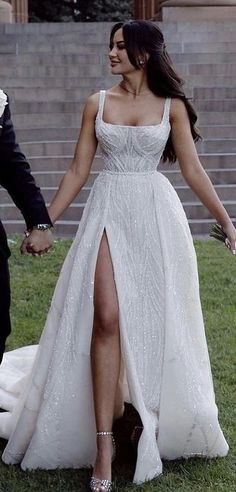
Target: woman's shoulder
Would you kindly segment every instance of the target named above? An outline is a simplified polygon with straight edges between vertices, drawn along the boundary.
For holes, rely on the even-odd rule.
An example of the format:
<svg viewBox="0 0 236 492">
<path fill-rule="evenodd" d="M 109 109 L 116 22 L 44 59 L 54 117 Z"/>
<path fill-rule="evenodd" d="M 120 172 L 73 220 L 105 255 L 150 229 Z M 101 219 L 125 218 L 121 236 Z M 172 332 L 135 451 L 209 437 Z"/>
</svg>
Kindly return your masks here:
<svg viewBox="0 0 236 492">
<path fill-rule="evenodd" d="M 171 98 L 170 113 L 170 117 L 174 119 L 178 118 L 177 119 L 185 117 L 187 113 L 186 106 L 183 100 L 177 97 L 173 97 L 175 98 Z"/>
<path fill-rule="evenodd" d="M 88 106 L 92 108 L 93 107 L 95 107 L 95 109 L 98 105 L 99 104 L 100 92 L 97 92 L 92 94 L 87 98 L 86 102 L 86 106 Z"/>
<path fill-rule="evenodd" d="M 114 86 L 106 90 L 101 90 L 98 92 L 92 94 L 88 97 L 85 105 L 85 109 L 91 111 L 95 113 L 97 113 L 97 112 L 99 108 L 99 103 L 101 95 L 101 93 L 106 94 L 106 96 L 110 97 L 111 96 L 116 95 L 116 87 L 118 86 Z"/>
<path fill-rule="evenodd" d="M 96 92 L 98 93 L 91 94 L 87 99 L 85 103 L 84 110 L 84 116 L 89 117 L 95 117 L 97 113 L 99 108 L 99 104 L 100 92 Z"/>
</svg>

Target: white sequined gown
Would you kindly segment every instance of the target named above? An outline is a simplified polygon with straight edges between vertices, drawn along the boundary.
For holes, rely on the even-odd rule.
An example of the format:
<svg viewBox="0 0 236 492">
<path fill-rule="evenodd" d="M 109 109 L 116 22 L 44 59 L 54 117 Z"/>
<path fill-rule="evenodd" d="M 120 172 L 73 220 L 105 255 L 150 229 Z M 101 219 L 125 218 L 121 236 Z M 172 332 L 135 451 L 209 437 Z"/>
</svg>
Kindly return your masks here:
<svg viewBox="0 0 236 492">
<path fill-rule="evenodd" d="M 35 350 L 31 347 L 7 354 L 0 375 L 0 399 L 9 401 L 6 407 L 13 411 L 0 414 L 0 434 L 10 439 L 2 457 L 5 463 L 20 463 L 23 469 L 67 467 L 81 467 L 93 464 L 96 452 L 95 426 L 90 361 L 90 348 L 93 320 L 93 302 L 94 276 L 98 251 L 103 232 L 107 234 L 113 266 L 119 304 L 121 346 L 130 400 L 139 413 L 144 427 L 139 443 L 134 482 L 141 482 L 154 477 L 162 472 L 161 457 L 171 459 L 196 455 L 211 457 L 227 455 L 228 447 L 219 425 L 218 420 L 200 302 L 196 257 L 186 217 L 177 194 L 167 179 L 156 170 L 170 132 L 169 115 L 170 99 L 166 100 L 162 122 L 156 125 L 136 127 L 104 123 L 103 116 L 105 91 L 101 91 L 99 109 L 96 122 L 96 132 L 104 161 L 104 169 L 95 182 L 86 205 L 77 235 L 66 258 L 57 284 L 45 327 L 41 338 L 32 370 L 28 376 L 30 363 L 24 368 L 21 353 L 26 361 Z M 20 362 L 23 377 L 10 376 L 9 385 L 4 378 L 4 366 L 9 373 L 10 358 Z"/>
</svg>

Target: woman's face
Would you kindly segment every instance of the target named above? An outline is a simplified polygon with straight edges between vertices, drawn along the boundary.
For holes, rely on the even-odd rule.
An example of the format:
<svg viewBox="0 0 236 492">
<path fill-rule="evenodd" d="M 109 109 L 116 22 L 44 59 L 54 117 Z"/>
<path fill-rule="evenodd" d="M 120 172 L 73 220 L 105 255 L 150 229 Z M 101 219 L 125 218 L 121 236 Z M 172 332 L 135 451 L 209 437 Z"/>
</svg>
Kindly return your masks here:
<svg viewBox="0 0 236 492">
<path fill-rule="evenodd" d="M 115 32 L 113 39 L 111 43 L 111 47 L 109 55 L 111 70 L 112 74 L 127 74 L 137 70 L 130 62 L 125 48 L 125 43 L 124 41 L 122 27 Z"/>
</svg>

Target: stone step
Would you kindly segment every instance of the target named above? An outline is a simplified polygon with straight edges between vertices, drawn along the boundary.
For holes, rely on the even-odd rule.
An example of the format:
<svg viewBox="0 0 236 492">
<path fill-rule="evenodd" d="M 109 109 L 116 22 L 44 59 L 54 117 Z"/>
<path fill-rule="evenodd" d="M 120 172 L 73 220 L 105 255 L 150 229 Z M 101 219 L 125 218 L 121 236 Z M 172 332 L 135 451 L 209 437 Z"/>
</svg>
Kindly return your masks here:
<svg viewBox="0 0 236 492">
<path fill-rule="evenodd" d="M 211 219 L 212 217 L 210 213 L 204 206 L 199 203 L 188 202 L 183 204 L 188 219 L 195 220 L 200 220 Z M 77 221 L 81 219 L 85 204 L 86 203 L 81 202 L 79 203 L 73 203 L 61 216 L 60 220 Z M 0 215 L 3 220 L 21 220 L 22 216 L 19 210 L 16 208 L 14 204 L 4 203 L 0 205 Z M 230 217 L 236 217 L 236 201 L 224 201 L 223 204 L 229 213 Z"/>
<path fill-rule="evenodd" d="M 54 228 L 54 233 L 55 237 L 74 237 L 77 231 L 79 224 L 78 222 L 58 221 Z M 8 234 L 22 234 L 23 236 L 25 229 L 25 224 L 24 220 L 3 220 L 2 222 L 7 233 Z"/>
<path fill-rule="evenodd" d="M 101 64 L 98 62 L 94 64 L 68 65 L 57 66 L 51 65 L 39 65 L 25 66 L 20 64 L 19 66 L 9 66 L 5 65 L 1 67 L 1 73 L 3 77 L 30 78 L 54 78 L 70 77 L 83 78 L 103 77 L 110 74 L 110 70 L 108 64 Z"/>
<path fill-rule="evenodd" d="M 75 147 L 76 141 L 62 140 L 64 141 L 53 141 L 31 142 L 21 143 L 21 149 L 29 158 L 37 156 L 48 156 L 53 155 L 57 156 L 62 155 L 60 156 L 67 155 L 73 155 Z"/>
<path fill-rule="evenodd" d="M 87 87 L 90 92 L 92 93 L 102 88 L 107 88 L 113 85 L 118 81 L 118 77 L 108 75 L 104 81 L 104 77 L 95 77 L 91 78 L 87 77 L 83 77 L 78 81 L 78 77 L 62 77 L 57 79 L 53 79 L 53 77 L 47 78 L 20 78 L 16 79 L 11 77 L 1 77 L 1 87 L 11 96 L 11 88 L 43 88 L 44 90 L 49 88 L 78 89 L 78 87 Z M 230 86 L 231 78 L 227 85 L 227 80 L 222 81 L 222 85 L 226 84 L 224 85 Z"/>
<path fill-rule="evenodd" d="M 183 49 L 179 49 L 178 42 L 175 50 L 174 45 L 170 44 L 169 43 L 170 52 L 174 52 L 193 53 L 236 53 L 236 42 L 183 42 L 181 48 Z"/>
<path fill-rule="evenodd" d="M 203 236 L 209 236 L 212 226 L 217 222 L 213 219 L 209 219 L 201 220 L 190 219 L 189 222 L 190 229 L 194 237 Z M 71 221 L 59 220 L 55 226 L 54 231 L 55 237 L 74 237 L 78 229 L 79 224 L 78 221 Z M 3 221 L 4 226 L 8 234 L 17 233 L 23 234 L 25 228 L 25 224 L 23 220 L 16 221 L 12 220 L 13 221 L 7 220 L 9 221 Z M 235 223 L 236 218 L 232 217 L 232 218 Z"/>
<path fill-rule="evenodd" d="M 235 200 L 236 194 L 236 184 L 215 184 L 214 187 L 219 197 L 222 201 L 230 201 Z M 198 199 L 192 190 L 185 184 L 183 185 L 179 185 L 175 186 L 176 192 L 177 192 L 182 203 L 190 202 L 194 201 L 198 201 Z"/>
<path fill-rule="evenodd" d="M 196 64 L 192 63 L 193 64 L 187 64 L 183 65 L 182 72 L 180 72 L 184 75 L 197 76 L 201 75 L 206 76 L 216 76 L 220 75 L 227 76 L 231 76 L 236 74 L 236 66 L 232 62 L 230 63 L 204 64 L 200 63 Z M 181 65 L 177 65 L 178 69 L 182 66 Z"/>
<path fill-rule="evenodd" d="M 29 130 L 25 129 L 18 128 L 16 134 L 17 132 L 17 138 L 18 142 L 32 142 L 43 141 L 68 140 L 76 140 L 79 134 L 80 128 L 76 127 L 70 127 L 66 127 L 50 128 L 36 128 L 38 129 L 33 128 Z M 204 131 L 205 133 L 207 130 L 207 126 Z"/>
<path fill-rule="evenodd" d="M 208 168 L 207 173 L 211 180 L 214 185 L 217 184 L 236 184 L 236 168 L 231 168 L 229 169 L 209 169 Z M 184 184 L 184 179 L 179 169 L 175 170 L 169 169 L 161 172 L 168 178 L 173 186 L 181 185 Z"/>
<path fill-rule="evenodd" d="M 59 66 L 93 64 L 99 63 L 103 64 L 108 64 L 108 59 L 107 50 L 102 53 L 76 54 L 54 55 L 45 53 L 43 54 L 15 54 L 0 54 L 0 63 L 5 64 L 10 67 L 24 66 L 25 67 L 34 65 Z M 228 62 L 231 62 L 234 55 L 229 54 L 229 58 Z M 219 58 L 219 64 L 221 61 L 226 63 L 227 61 Z M 214 61 L 212 59 L 211 63 Z"/>
<path fill-rule="evenodd" d="M 78 81 L 77 88 L 72 89 L 60 88 L 48 88 L 46 92 L 44 88 L 30 88 L 26 87 L 22 88 L 12 88 L 9 94 L 12 100 L 19 102 L 28 102 L 29 100 L 32 102 L 42 101 L 46 102 L 67 101 L 75 100 L 84 102 L 90 93 L 94 92 L 95 88 L 91 89 L 86 87 L 80 86 L 80 79 L 78 76 Z M 236 88 L 232 87 L 217 88 L 213 87 L 207 88 L 200 88 L 196 87 L 191 90 L 187 88 L 187 96 L 192 97 L 196 100 L 215 100 L 236 99 Z M 113 79 L 112 83 L 114 84 L 116 79 Z M 100 85 L 101 87 L 101 80 Z"/>
<path fill-rule="evenodd" d="M 204 126 L 204 125 L 200 127 L 200 129 L 201 135 L 206 139 L 214 139 L 218 138 L 223 139 L 223 138 L 227 139 L 231 139 L 235 138 L 236 132 L 236 125 L 216 125 Z"/>
<path fill-rule="evenodd" d="M 102 34 L 102 41 L 98 44 L 94 39 L 93 44 L 85 44 L 84 39 L 82 41 L 80 45 L 78 42 L 65 43 L 52 45 L 48 43 L 26 43 L 18 45 L 18 54 L 29 53 L 35 53 L 68 54 L 83 54 L 100 53 L 102 49 L 104 53 L 109 51 L 108 45 L 109 43 L 109 36 L 105 36 L 105 42 L 104 39 L 104 34 Z M 205 43 L 205 45 L 209 45 L 209 52 L 228 52 L 233 53 L 236 48 L 236 43 L 226 43 L 222 42 L 216 44 L 224 46 L 220 49 L 213 50 L 214 43 Z M 187 47 L 188 43 L 176 43 L 168 42 L 168 50 L 170 53 L 181 52 L 194 52 L 188 50 Z M 200 43 L 196 43 L 197 45 L 201 45 Z M 195 53 L 199 51 L 195 49 Z M 200 51 L 207 51 L 207 49 Z M 231 44 L 232 48 L 230 49 Z"/>
<path fill-rule="evenodd" d="M 15 128 L 27 129 L 29 130 L 33 128 L 34 129 L 45 127 L 50 128 L 50 127 L 55 128 L 55 126 L 62 127 L 68 126 L 69 127 L 76 126 L 80 127 L 81 121 L 81 112 L 82 110 L 71 113 L 54 113 L 50 112 L 49 107 L 47 113 L 39 114 L 37 112 L 29 114 L 28 113 L 20 114 L 15 114 L 14 108 L 12 108 L 12 114 Z"/>
<path fill-rule="evenodd" d="M 76 44 L 80 45 L 84 43 L 84 44 L 99 45 L 99 44 L 104 45 L 107 38 L 107 49 L 109 44 L 110 29 L 107 25 L 103 30 L 99 29 L 87 30 L 72 32 L 53 34 L 37 34 L 33 33 L 29 34 L 23 33 L 19 35 L 15 33 L 9 34 L 0 34 L 0 43 L 6 43 L 10 42 L 18 44 L 18 49 L 20 53 L 22 48 L 26 48 L 29 44 L 36 45 L 36 38 L 39 45 L 39 50 L 41 45 L 51 44 L 49 45 L 53 46 L 60 44 Z M 222 34 L 219 40 L 228 41 L 234 41 L 233 35 L 225 33 L 225 38 L 223 34 Z M 178 40 L 181 41 L 182 37 L 180 33 L 175 35 L 174 41 Z M 212 40 L 205 35 L 206 42 Z"/>
<path fill-rule="evenodd" d="M 17 54 L 17 47 L 15 43 L 10 41 L 8 42 L 4 41 L 0 43 L 0 54 Z"/>
<path fill-rule="evenodd" d="M 21 220 L 22 218 L 21 212 L 16 208 L 14 204 L 2 203 L 4 204 L 0 204 L 0 215 L 2 220 Z M 79 222 L 80 218 L 81 219 L 85 204 L 86 203 L 74 203 L 61 215 L 61 220 L 66 220 L 70 221 L 71 220 Z"/>
<path fill-rule="evenodd" d="M 102 30 L 94 28 L 90 28 L 69 32 L 63 32 L 55 34 L 49 33 L 45 34 L 39 33 L 21 33 L 20 35 L 17 33 L 6 34 L 0 33 L 0 43 L 14 43 L 20 46 L 35 42 L 36 35 L 39 44 L 45 44 L 45 42 L 49 43 L 52 45 L 63 43 L 92 44 L 104 44 L 109 39 L 110 31 L 110 24 L 104 26 Z M 189 41 L 197 43 L 202 42 L 207 43 L 218 42 L 236 42 L 236 35 L 235 30 L 227 30 L 199 32 L 198 28 L 193 25 L 193 31 L 171 32 L 165 29 L 165 24 L 161 24 L 161 28 L 163 32 L 166 42 L 179 43 Z"/>
<path fill-rule="evenodd" d="M 188 220 L 201 220 L 212 219 L 212 215 L 211 214 L 201 203 L 197 202 L 185 202 L 183 204 L 185 212 L 188 218 Z M 222 201 L 222 203 L 226 209 L 230 217 L 236 217 L 236 203 L 235 199 L 230 201 Z"/>
<path fill-rule="evenodd" d="M 110 76 L 110 69 L 107 55 L 96 55 L 89 55 L 91 59 L 94 59 L 95 61 L 75 64 L 71 63 L 65 64 L 46 64 L 46 61 L 41 63 L 36 64 L 34 61 L 29 65 L 23 65 L 19 56 L 17 64 L 13 63 L 7 64 L 6 62 L 1 68 L 1 73 L 2 77 L 30 78 L 64 78 L 87 78 Z M 217 63 L 205 64 L 207 63 L 187 63 L 181 62 L 176 64 L 176 69 L 183 77 L 188 76 L 193 76 L 192 79 L 195 80 L 195 76 L 222 76 L 227 77 L 236 75 L 236 65 L 231 62 Z"/>
<path fill-rule="evenodd" d="M 76 114 L 81 114 L 84 107 L 84 103 L 71 100 L 69 101 L 54 101 L 46 102 L 42 101 L 38 102 L 31 101 L 27 102 L 22 102 L 18 101 L 12 104 L 12 113 L 14 109 L 14 114 L 17 115 L 25 114 L 29 115 L 36 114 L 41 117 L 41 114 L 47 115 L 49 113 L 54 115 L 57 113 L 61 114 L 72 113 Z"/>
<path fill-rule="evenodd" d="M 109 34 L 97 33 L 98 37 L 98 42 L 94 35 L 81 35 L 80 40 L 76 39 L 76 38 L 70 42 L 60 42 L 50 39 L 45 44 L 45 37 L 43 42 L 28 41 L 12 43 L 10 49 L 7 44 L 3 45 L 1 52 L 7 54 L 12 53 L 16 53 L 20 55 L 28 53 L 34 53 L 38 54 L 42 53 L 61 54 L 88 54 L 95 53 L 97 54 L 101 52 L 105 53 L 109 52 L 108 44 Z M 185 37 L 176 42 L 170 37 L 170 39 L 166 36 L 167 51 L 172 54 L 173 53 L 236 53 L 236 40 L 230 41 L 218 40 L 218 42 L 211 42 L 207 41 L 203 42 L 201 40 L 192 42 L 192 36 Z"/>
<path fill-rule="evenodd" d="M 77 88 L 72 89 L 56 88 L 48 88 L 45 92 L 45 88 L 15 88 L 7 91 L 11 100 L 11 104 L 13 101 L 20 102 L 50 102 L 73 101 L 80 102 L 84 103 L 89 95 L 93 92 L 96 92 L 96 88 L 92 89 L 85 87 L 80 87 L 80 82 L 78 77 Z"/>
<path fill-rule="evenodd" d="M 165 22 L 159 22 L 160 28 L 163 24 L 165 32 L 190 32 L 194 31 L 199 33 L 210 32 L 235 31 L 235 20 L 227 20 L 227 22 L 224 20 L 213 20 L 215 19 L 199 20 L 195 19 L 194 21 L 182 20 L 181 19 L 177 21 L 170 21 L 166 20 Z"/>
<path fill-rule="evenodd" d="M 108 41 L 110 33 L 110 24 L 105 23 L 102 30 L 98 28 L 90 28 L 69 32 L 63 32 L 55 34 L 46 33 L 39 33 L 35 32 L 29 33 L 24 32 L 20 34 L 16 33 L 8 34 L 4 33 L 0 33 L 0 43 L 6 45 L 11 42 L 14 45 L 18 44 L 19 50 L 23 47 L 29 44 L 35 44 L 35 38 L 37 37 L 38 44 L 42 45 L 49 44 L 53 45 L 64 44 L 95 44 L 108 45 Z M 211 44 L 216 42 L 219 43 L 221 42 L 232 43 L 236 41 L 236 35 L 235 30 L 231 30 L 209 31 L 201 32 L 193 24 L 193 31 L 187 31 L 170 32 L 165 29 L 165 24 L 161 24 L 161 28 L 163 32 L 166 41 L 173 43 L 189 42 Z"/>
<path fill-rule="evenodd" d="M 73 151 L 70 155 L 46 156 L 37 156 L 33 157 L 27 155 L 33 172 L 36 171 L 44 171 L 44 170 L 53 172 L 56 170 L 61 171 L 65 171 L 70 164 L 73 156 Z M 215 169 L 231 169 L 229 168 L 236 169 L 236 154 L 199 154 L 200 160 L 203 166 L 206 170 Z M 97 171 L 102 170 L 104 166 L 104 163 L 100 155 L 98 150 L 93 163 L 92 168 Z M 159 168 L 164 171 L 169 169 L 178 170 L 179 168 L 178 163 L 169 165 L 168 163 L 160 164 Z"/>
<path fill-rule="evenodd" d="M 107 46 L 106 46 L 103 54 L 100 49 L 98 53 L 66 54 L 58 54 L 54 55 L 45 53 L 44 54 L 36 53 L 33 54 L 29 53 L 16 55 L 15 52 L 8 54 L 0 54 L 0 61 L 1 65 L 4 64 L 10 67 L 15 67 L 19 65 L 23 66 L 40 65 L 53 65 L 57 66 L 72 65 L 77 65 L 89 63 L 97 63 L 99 58 L 100 63 L 108 64 L 108 59 Z M 173 62 L 177 66 L 180 64 L 212 64 L 225 64 L 230 63 L 234 64 L 235 60 L 235 53 L 172 53 L 171 57 Z"/>
<path fill-rule="evenodd" d="M 22 151 L 29 157 L 42 156 L 49 156 L 72 155 L 74 152 L 76 140 L 69 140 L 64 138 L 63 140 L 51 141 L 44 141 L 22 142 L 21 145 Z M 236 139 L 218 139 L 210 140 L 205 139 L 197 143 L 197 147 L 198 151 L 202 154 L 211 154 L 236 153 Z"/>
<path fill-rule="evenodd" d="M 91 92 L 91 93 L 102 88 L 108 88 L 116 83 L 120 81 L 120 77 L 107 74 L 106 78 L 97 76 L 92 78 L 86 77 L 81 77 L 78 83 L 78 77 L 62 77 L 55 79 L 52 77 L 31 78 L 21 77 L 18 78 L 5 76 L 1 75 L 1 86 L 10 96 L 12 88 L 41 88 L 46 89 L 50 88 L 77 89 L 80 87 L 87 87 Z M 184 78 L 186 87 L 212 87 L 212 76 L 196 75 L 186 75 Z M 214 78 L 214 87 L 235 87 L 235 76 L 218 76 Z"/>
<path fill-rule="evenodd" d="M 225 111 L 218 111 L 220 110 L 212 111 L 207 111 L 207 105 L 205 101 L 204 101 L 203 105 L 202 103 L 203 109 L 205 104 L 205 109 L 199 110 L 199 108 L 197 108 L 198 120 L 197 124 L 201 126 L 202 125 L 235 125 L 236 123 L 236 113 L 232 110 L 231 112 Z"/>
<path fill-rule="evenodd" d="M 45 171 L 41 170 L 39 171 L 34 171 L 34 174 L 36 181 L 40 187 L 54 187 L 58 186 L 64 174 L 64 169 L 63 171 L 55 170 L 53 172 L 50 170 Z M 213 184 L 223 184 L 227 185 L 236 183 L 236 171 L 233 167 L 229 169 L 210 169 L 207 171 L 210 178 Z M 184 180 L 179 170 L 173 170 L 167 169 L 163 173 L 170 181 L 174 186 L 180 185 L 184 185 Z M 91 186 L 98 175 L 98 173 L 96 170 L 92 170 L 89 176 L 87 181 L 86 186 Z"/>
<path fill-rule="evenodd" d="M 235 200 L 236 194 L 236 184 L 227 184 L 229 185 L 221 184 L 216 184 L 214 187 L 220 199 L 224 202 L 231 202 Z M 183 204 L 195 204 L 199 203 L 198 199 L 191 189 L 185 184 L 174 186 Z M 88 197 L 92 187 L 86 184 L 75 199 L 73 203 L 86 203 Z M 50 203 L 57 190 L 57 187 L 44 186 L 40 188 L 46 202 Z M 6 190 L 0 187 L 0 203 L 3 204 L 13 203 Z"/>
<path fill-rule="evenodd" d="M 203 238 L 201 237 L 206 236 L 211 240 L 209 236 L 211 230 L 213 225 L 216 223 L 215 219 L 197 220 L 191 219 L 187 222 L 189 222 L 190 229 L 193 236 L 194 237 L 199 238 L 197 237 Z M 232 216 L 232 219 L 234 223 L 236 222 L 236 218 Z"/>
<path fill-rule="evenodd" d="M 207 3 L 207 1 L 198 3 L 199 2 L 194 2 L 194 5 L 182 1 L 180 5 L 172 2 L 167 4 L 165 3 L 162 10 L 162 17 L 163 21 L 181 21 L 185 20 L 190 22 L 192 21 L 194 22 L 202 20 L 219 20 L 221 23 L 223 19 L 227 22 L 229 20 L 236 19 L 236 14 L 235 3 L 233 0 L 230 2 L 219 1 Z"/>
<path fill-rule="evenodd" d="M 114 22 L 91 22 L 81 23 L 67 22 L 65 23 L 55 22 L 49 23 L 40 23 L 18 24 L 0 24 L 0 33 L 9 34 L 13 35 L 17 34 L 21 36 L 28 34 L 39 35 L 41 34 L 46 35 L 50 34 L 55 36 L 73 32 L 77 33 L 82 32 L 82 33 L 91 32 L 101 29 L 104 33 L 107 29 L 109 33 L 111 28 L 114 24 Z M 225 22 L 225 20 L 193 20 L 189 21 L 180 19 L 178 22 L 174 20 L 156 23 L 160 26 L 164 33 L 171 33 L 169 34 L 191 32 L 201 33 L 210 32 L 224 32 L 235 31 L 235 21 L 230 19 Z"/>
<path fill-rule="evenodd" d="M 213 81 L 212 76 L 208 75 L 190 74 L 192 75 L 186 75 L 185 74 L 184 79 L 186 86 L 191 87 L 212 87 Z M 235 76 L 220 75 L 216 77 L 214 77 L 214 86 L 215 88 L 220 87 L 235 87 Z"/>
<path fill-rule="evenodd" d="M 47 202 L 50 202 L 56 191 L 57 187 L 64 172 L 64 168 L 61 172 L 55 171 L 57 172 L 48 171 L 45 173 L 33 171 L 37 183 L 40 184 L 42 192 Z M 187 186 L 182 177 L 179 170 L 175 171 L 169 170 L 162 171 L 175 187 L 183 203 L 195 202 L 199 200 L 197 198 L 194 194 L 191 189 Z M 224 183 L 221 176 L 219 180 L 218 180 L 216 175 L 214 186 L 221 199 L 229 201 L 235 200 L 236 192 L 236 188 L 235 179 L 232 184 L 228 182 Z M 92 185 L 98 174 L 95 166 L 91 169 L 93 169 L 85 186 L 74 202 L 85 203 Z M 12 201 L 5 189 L 0 188 L 0 203 L 12 203 Z M 212 173 L 208 170 L 208 173 L 212 179 Z M 236 174 L 234 169 L 234 178 Z"/>
<path fill-rule="evenodd" d="M 40 187 L 58 187 L 59 184 L 64 174 L 64 170 L 62 171 L 55 170 L 52 174 L 51 170 L 47 170 L 49 171 L 34 171 L 34 176 L 37 183 Z M 93 184 L 95 180 L 98 175 L 98 172 L 92 170 L 89 175 L 86 184 L 87 187 L 91 187 Z"/>
<path fill-rule="evenodd" d="M 54 35 L 62 35 L 60 34 L 75 32 L 75 33 L 82 32 L 95 32 L 100 28 L 103 32 L 105 28 L 110 30 L 114 23 L 112 22 L 96 22 L 83 23 L 67 22 L 63 23 L 59 22 L 53 22 L 49 23 L 39 23 L 17 24 L 0 24 L 0 33 L 9 34 L 13 35 L 17 34 L 20 36 L 27 34 L 39 35 L 41 34 L 45 35 L 49 34 Z M 174 25 L 173 23 L 172 29 L 174 29 Z"/>
<path fill-rule="evenodd" d="M 108 45 L 109 41 L 109 36 L 105 36 L 105 42 L 104 39 L 104 33 L 101 36 L 102 39 L 100 43 L 93 40 L 93 44 L 89 43 L 85 43 L 85 39 L 82 40 L 80 44 L 78 42 L 58 43 L 54 44 L 48 43 L 41 43 L 35 42 L 27 43 L 18 43 L 17 48 L 17 54 L 33 53 L 70 54 L 90 54 L 94 53 L 98 54 L 102 51 L 104 53 L 108 53 L 109 51 Z M 220 49 L 213 50 L 213 46 L 217 43 L 205 43 L 204 46 L 209 46 L 209 52 L 226 52 L 233 53 L 235 49 L 236 43 L 232 42 L 232 43 L 223 42 L 216 44 L 220 46 L 223 45 Z M 168 53 L 189 52 L 194 52 L 194 51 L 188 49 L 188 43 L 182 43 L 168 42 Z M 201 50 L 201 43 L 195 43 L 199 46 L 199 50 L 208 52 L 207 48 L 206 50 Z M 195 48 L 195 52 L 197 52 L 199 51 Z M 230 45 L 232 47 L 230 50 Z"/>
<path fill-rule="evenodd" d="M 236 87 L 225 87 L 217 88 L 213 86 L 213 87 L 208 88 L 202 87 L 197 87 L 193 89 L 193 96 L 195 100 L 215 100 L 236 99 Z"/>
<path fill-rule="evenodd" d="M 46 203 L 49 204 L 51 201 L 57 190 L 57 187 L 53 186 L 47 186 L 49 187 L 44 186 L 46 187 L 41 187 L 41 191 Z M 73 203 L 86 203 L 88 197 L 91 190 L 91 186 L 86 186 L 83 187 L 83 188 L 75 199 Z M 7 191 L 4 188 L 0 187 L 0 203 L 1 205 L 5 204 L 5 206 L 9 204 L 13 204 L 13 202 Z"/>
<path fill-rule="evenodd" d="M 224 100 L 216 100 L 218 101 L 211 99 L 213 100 L 195 100 L 194 103 L 197 110 L 197 111 L 212 112 L 217 112 L 221 111 L 225 113 L 235 112 L 236 108 L 236 99 Z"/>
<path fill-rule="evenodd" d="M 25 129 L 17 128 L 17 138 L 19 142 L 41 141 L 56 140 L 76 140 L 79 134 L 80 128 L 76 127 L 69 127 L 47 128 L 43 128 L 37 129 L 31 128 L 30 131 Z M 204 126 L 199 127 L 202 137 L 207 140 L 222 139 L 233 139 L 236 134 L 236 125 L 216 125 Z"/>
<path fill-rule="evenodd" d="M 219 154 L 226 153 L 235 153 L 236 151 L 236 140 L 235 138 L 233 139 L 211 139 L 213 140 L 208 139 L 202 140 L 203 141 L 197 143 L 197 148 L 199 152 L 204 153 L 221 153 Z"/>
<path fill-rule="evenodd" d="M 212 64 L 210 65 L 222 63 L 224 64 L 227 63 L 235 63 L 235 53 L 231 52 L 224 53 L 209 53 L 205 52 L 195 53 L 187 53 L 179 52 L 181 53 L 174 52 L 176 53 L 171 53 L 171 58 L 175 65 L 184 63 L 192 65 L 193 64 Z"/>
<path fill-rule="evenodd" d="M 45 53 L 41 54 L 36 53 L 20 54 L 16 55 L 15 52 L 8 54 L 0 54 L 0 63 L 10 67 L 38 65 L 56 65 L 54 66 L 76 65 L 92 63 L 97 63 L 99 59 L 101 64 L 108 64 L 108 60 L 107 45 L 102 54 L 100 49 L 98 53 L 94 53 L 94 48 L 92 48 L 93 52 L 85 54 L 84 53 L 78 54 L 53 54 L 55 55 Z M 172 53 L 171 57 L 173 62 L 177 67 L 181 64 L 187 65 L 208 64 L 227 64 L 231 63 L 234 64 L 235 60 L 235 53 Z"/>
<path fill-rule="evenodd" d="M 79 105 L 74 111 L 68 112 L 67 111 L 62 113 L 62 111 L 54 112 L 47 103 L 32 103 L 39 107 L 45 104 L 44 108 L 45 112 L 39 113 L 36 107 L 29 112 L 29 108 L 24 108 L 21 106 L 20 110 L 24 109 L 27 112 L 17 113 L 13 104 L 12 109 L 12 113 L 15 129 L 33 129 L 62 127 L 80 127 L 81 119 L 81 113 L 84 106 L 83 104 L 73 103 L 71 101 L 70 105 Z M 236 112 L 228 112 L 210 111 L 206 112 L 200 111 L 198 114 L 198 125 L 236 125 Z M 65 107 L 68 111 L 68 103 L 55 103 Z M 31 106 L 29 102 L 27 106 Z M 22 103 L 23 105 L 28 103 Z M 48 109 L 45 109 L 46 105 Z"/>
</svg>

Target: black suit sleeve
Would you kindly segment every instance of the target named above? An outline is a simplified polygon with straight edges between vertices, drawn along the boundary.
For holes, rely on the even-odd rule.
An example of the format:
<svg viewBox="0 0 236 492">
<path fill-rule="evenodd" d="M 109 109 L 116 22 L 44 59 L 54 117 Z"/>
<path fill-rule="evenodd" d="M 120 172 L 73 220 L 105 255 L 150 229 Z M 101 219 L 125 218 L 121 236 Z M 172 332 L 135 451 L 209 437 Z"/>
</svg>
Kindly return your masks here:
<svg viewBox="0 0 236 492">
<path fill-rule="evenodd" d="M 31 172 L 30 167 L 25 157 L 16 141 L 15 133 L 11 119 L 10 109 L 8 104 L 1 119 L 2 131 L 0 138 L 0 183 L 8 192 L 16 205 L 21 211 L 24 217 L 28 230 L 38 223 L 51 223 L 40 189 L 36 184 Z"/>
</svg>

